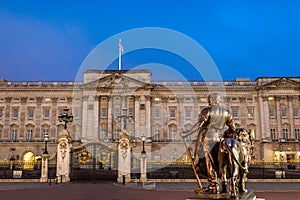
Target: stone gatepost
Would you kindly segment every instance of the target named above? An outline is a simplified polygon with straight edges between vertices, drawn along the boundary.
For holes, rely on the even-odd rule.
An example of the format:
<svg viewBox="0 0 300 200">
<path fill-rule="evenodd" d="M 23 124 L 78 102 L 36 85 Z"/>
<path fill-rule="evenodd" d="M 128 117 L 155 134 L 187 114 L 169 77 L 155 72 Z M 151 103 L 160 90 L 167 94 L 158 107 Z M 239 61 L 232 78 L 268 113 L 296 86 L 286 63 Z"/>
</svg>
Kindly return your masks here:
<svg viewBox="0 0 300 200">
<path fill-rule="evenodd" d="M 48 154 L 43 154 L 42 157 L 42 162 L 41 175 L 40 182 L 47 182 L 48 180 L 48 163 L 50 155 Z"/>
<path fill-rule="evenodd" d="M 69 134 L 67 130 L 66 129 L 61 133 L 60 133 L 58 138 L 57 153 L 57 170 L 56 174 L 58 179 L 58 182 L 70 182 L 70 163 L 71 159 L 70 154 L 72 146 L 71 139 Z"/>
<path fill-rule="evenodd" d="M 147 180 L 147 157 L 146 153 L 142 153 L 141 156 L 140 163 L 141 161 L 141 166 L 140 171 L 141 169 L 140 173 L 141 171 L 141 176 L 140 178 L 141 182 L 146 182 Z"/>
<path fill-rule="evenodd" d="M 119 141 L 118 144 L 118 183 L 120 183 L 125 184 L 125 183 L 130 181 L 131 165 L 131 145 L 130 141 L 129 136 L 126 132 L 122 132 L 120 135 Z"/>
</svg>

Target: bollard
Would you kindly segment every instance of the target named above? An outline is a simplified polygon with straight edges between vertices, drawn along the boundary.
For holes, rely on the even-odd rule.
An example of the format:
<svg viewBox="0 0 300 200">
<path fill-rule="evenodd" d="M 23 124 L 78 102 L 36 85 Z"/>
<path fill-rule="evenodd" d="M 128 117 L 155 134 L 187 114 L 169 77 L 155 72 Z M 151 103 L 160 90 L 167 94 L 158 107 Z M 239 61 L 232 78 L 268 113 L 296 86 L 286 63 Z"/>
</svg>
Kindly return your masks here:
<svg viewBox="0 0 300 200">
<path fill-rule="evenodd" d="M 122 182 L 124 186 L 125 184 L 125 175 L 122 176 Z"/>
</svg>

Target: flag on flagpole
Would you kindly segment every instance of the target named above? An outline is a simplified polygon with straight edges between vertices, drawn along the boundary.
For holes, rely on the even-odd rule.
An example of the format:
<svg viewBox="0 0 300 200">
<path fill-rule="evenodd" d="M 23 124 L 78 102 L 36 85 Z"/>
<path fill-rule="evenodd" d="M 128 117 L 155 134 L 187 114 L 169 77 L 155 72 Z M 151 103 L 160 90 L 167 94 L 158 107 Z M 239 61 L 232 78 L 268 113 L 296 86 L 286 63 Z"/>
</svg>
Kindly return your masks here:
<svg viewBox="0 0 300 200">
<path fill-rule="evenodd" d="M 119 66 L 118 67 L 120 71 L 121 69 L 121 57 L 123 53 L 124 50 L 121 39 L 119 41 Z"/>
<path fill-rule="evenodd" d="M 122 54 L 124 51 L 124 47 L 123 49 L 121 38 L 119 41 L 119 49 Z"/>
</svg>

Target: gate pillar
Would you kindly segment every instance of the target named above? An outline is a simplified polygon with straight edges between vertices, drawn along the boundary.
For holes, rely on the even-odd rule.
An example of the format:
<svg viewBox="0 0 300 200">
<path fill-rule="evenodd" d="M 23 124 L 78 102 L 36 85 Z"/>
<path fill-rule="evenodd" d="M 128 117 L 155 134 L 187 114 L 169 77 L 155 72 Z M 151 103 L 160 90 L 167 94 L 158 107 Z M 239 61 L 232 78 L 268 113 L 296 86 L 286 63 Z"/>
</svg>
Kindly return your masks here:
<svg viewBox="0 0 300 200">
<path fill-rule="evenodd" d="M 71 139 L 69 134 L 67 130 L 66 129 L 64 130 L 59 135 L 58 139 L 57 152 L 57 170 L 56 175 L 58 179 L 58 182 L 70 182 L 70 161 L 71 159 L 70 154 L 72 146 Z"/>
<path fill-rule="evenodd" d="M 119 139 L 118 144 L 118 183 L 122 183 L 125 184 L 125 183 L 130 181 L 131 165 L 131 145 L 130 141 L 129 136 L 126 132 L 122 132 Z"/>
<path fill-rule="evenodd" d="M 43 154 L 42 157 L 42 162 L 41 175 L 40 182 L 47 182 L 48 180 L 48 163 L 50 155 L 48 154 Z"/>
</svg>

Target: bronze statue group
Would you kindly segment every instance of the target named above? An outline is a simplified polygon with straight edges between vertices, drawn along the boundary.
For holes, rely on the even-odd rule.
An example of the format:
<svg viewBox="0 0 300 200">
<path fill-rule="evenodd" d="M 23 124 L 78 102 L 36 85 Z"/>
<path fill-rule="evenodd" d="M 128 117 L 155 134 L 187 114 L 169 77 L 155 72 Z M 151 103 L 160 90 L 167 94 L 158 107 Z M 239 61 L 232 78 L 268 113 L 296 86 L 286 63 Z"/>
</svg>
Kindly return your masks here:
<svg viewBox="0 0 300 200">
<path fill-rule="evenodd" d="M 247 192 L 245 185 L 245 180 L 247 177 L 253 146 L 253 138 L 248 130 L 241 128 L 236 129 L 232 115 L 228 112 L 223 105 L 223 99 L 217 94 L 212 94 L 208 96 L 208 101 L 209 105 L 200 112 L 197 123 L 188 131 L 181 131 L 180 135 L 184 138 L 195 132 L 198 132 L 197 141 L 195 147 L 192 164 L 199 188 L 194 192 L 201 193 L 211 193 L 215 194 L 220 193 L 225 193 L 229 192 L 229 196 L 235 198 L 239 193 L 243 193 Z M 207 175 L 209 184 L 207 188 L 203 188 L 198 175 L 197 172 Z M 227 191 L 227 179 L 229 179 L 229 191 Z M 223 130 L 226 125 L 229 128 L 224 132 Z"/>
</svg>

